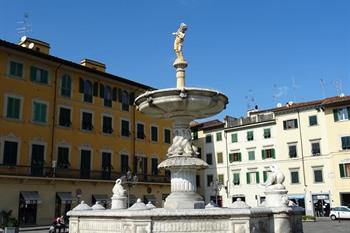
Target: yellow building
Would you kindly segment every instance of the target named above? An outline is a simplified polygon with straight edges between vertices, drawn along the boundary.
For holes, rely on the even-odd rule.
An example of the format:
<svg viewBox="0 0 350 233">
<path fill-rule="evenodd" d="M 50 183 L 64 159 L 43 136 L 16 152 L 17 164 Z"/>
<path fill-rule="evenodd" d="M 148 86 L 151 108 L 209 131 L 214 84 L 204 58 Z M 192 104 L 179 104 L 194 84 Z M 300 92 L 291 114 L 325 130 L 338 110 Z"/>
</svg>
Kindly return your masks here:
<svg viewBox="0 0 350 233">
<path fill-rule="evenodd" d="M 85 59 L 79 64 L 49 55 L 50 45 L 44 42 L 24 37 L 18 45 L 0 40 L 0 185 L 1 195 L 0 210 L 13 210 L 13 215 L 18 218 L 21 224 L 46 224 L 51 222 L 55 217 L 64 213 L 82 200 L 90 204 L 100 201 L 108 205 L 115 179 L 129 172 L 137 175 L 137 182 L 130 182 L 130 203 L 135 202 L 135 196 L 140 197 L 146 201 L 151 201 L 158 206 L 162 206 L 162 200 L 170 190 L 169 180 L 163 171 L 157 171 L 157 164 L 164 159 L 171 140 L 171 121 L 155 119 L 143 115 L 136 110 L 133 103 L 135 97 L 152 88 L 142 84 L 107 73 L 105 65 L 95 61 Z"/>
</svg>

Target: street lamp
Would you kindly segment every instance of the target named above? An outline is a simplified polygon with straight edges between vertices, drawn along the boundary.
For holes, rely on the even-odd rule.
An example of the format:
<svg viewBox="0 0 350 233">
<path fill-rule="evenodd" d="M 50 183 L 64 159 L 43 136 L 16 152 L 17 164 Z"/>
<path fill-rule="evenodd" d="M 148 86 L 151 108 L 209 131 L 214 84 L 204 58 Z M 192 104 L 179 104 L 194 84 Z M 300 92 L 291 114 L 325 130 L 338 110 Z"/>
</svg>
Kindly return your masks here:
<svg viewBox="0 0 350 233">
<path fill-rule="evenodd" d="M 218 207 L 218 194 L 223 187 L 226 187 L 218 180 L 214 180 L 216 181 L 212 181 L 210 184 L 210 186 L 215 192 L 215 203 Z"/>
<path fill-rule="evenodd" d="M 122 176 L 121 179 L 127 186 L 127 207 L 129 207 L 129 203 L 130 191 L 131 187 L 133 187 L 138 181 L 138 177 L 136 175 L 132 175 L 131 171 L 129 169 L 126 174 L 127 175 Z"/>
</svg>

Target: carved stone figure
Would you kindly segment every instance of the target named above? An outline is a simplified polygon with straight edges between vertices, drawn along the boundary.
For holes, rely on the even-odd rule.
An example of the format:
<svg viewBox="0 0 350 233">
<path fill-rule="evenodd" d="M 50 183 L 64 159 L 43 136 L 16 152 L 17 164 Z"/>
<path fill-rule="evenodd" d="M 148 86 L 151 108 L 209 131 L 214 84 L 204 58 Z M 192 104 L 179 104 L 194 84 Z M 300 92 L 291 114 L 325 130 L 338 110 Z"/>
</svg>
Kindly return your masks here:
<svg viewBox="0 0 350 233">
<path fill-rule="evenodd" d="M 265 183 L 261 184 L 267 189 L 272 190 L 280 190 L 285 189 L 285 186 L 283 184 L 285 177 L 283 173 L 280 170 L 277 165 L 271 165 L 270 168 L 271 172 L 268 177 Z"/>
<path fill-rule="evenodd" d="M 116 197 L 125 197 L 126 195 L 126 191 L 121 184 L 122 180 L 121 182 L 121 179 L 117 179 L 112 191 L 113 191 L 113 196 Z"/>
<path fill-rule="evenodd" d="M 172 34 L 175 35 L 174 48 L 178 60 L 184 61 L 184 59 L 182 51 L 183 44 L 185 36 L 185 33 L 187 29 L 187 25 L 183 23 L 181 23 L 177 31 Z"/>
<path fill-rule="evenodd" d="M 182 130 L 175 130 L 174 135 L 175 133 L 175 136 L 173 140 L 173 144 L 171 146 L 168 150 L 168 154 L 171 155 L 181 155 L 185 154 L 190 155 L 196 155 L 198 150 L 198 148 L 193 145 L 192 142 L 191 134 L 189 129 L 184 129 Z"/>
</svg>

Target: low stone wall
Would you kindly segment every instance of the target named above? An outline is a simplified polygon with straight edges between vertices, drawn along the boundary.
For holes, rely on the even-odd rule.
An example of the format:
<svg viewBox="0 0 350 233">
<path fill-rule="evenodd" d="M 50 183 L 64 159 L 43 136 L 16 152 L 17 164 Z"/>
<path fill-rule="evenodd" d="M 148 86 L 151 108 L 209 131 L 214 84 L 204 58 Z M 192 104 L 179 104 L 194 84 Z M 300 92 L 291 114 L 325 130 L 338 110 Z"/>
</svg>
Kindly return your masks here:
<svg viewBox="0 0 350 233">
<path fill-rule="evenodd" d="M 99 210 L 69 211 L 70 220 L 69 231 L 71 233 L 161 233 L 169 232 L 176 233 L 183 232 L 202 233 L 202 232 L 221 233 L 303 233 L 302 229 L 301 216 L 298 217 L 299 213 L 288 207 L 275 209 L 263 208 L 232 209 L 228 208 L 198 209 L 184 210 L 173 210 L 157 209 L 137 211 L 125 210 Z"/>
</svg>

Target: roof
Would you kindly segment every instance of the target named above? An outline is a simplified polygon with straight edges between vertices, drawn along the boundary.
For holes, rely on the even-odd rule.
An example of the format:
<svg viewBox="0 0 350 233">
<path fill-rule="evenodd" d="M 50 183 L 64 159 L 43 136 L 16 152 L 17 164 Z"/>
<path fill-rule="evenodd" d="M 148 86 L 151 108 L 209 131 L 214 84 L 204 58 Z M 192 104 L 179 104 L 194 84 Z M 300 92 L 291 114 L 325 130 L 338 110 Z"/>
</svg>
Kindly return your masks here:
<svg viewBox="0 0 350 233">
<path fill-rule="evenodd" d="M 326 107 L 342 105 L 346 104 L 350 104 L 350 96 L 335 96 L 331 97 L 328 97 L 323 99 L 310 101 L 306 102 L 292 103 L 288 103 L 285 105 L 281 107 L 272 108 L 264 110 L 259 111 L 252 113 L 253 115 L 266 112 L 273 112 L 277 113 L 287 111 L 299 109 L 301 109 L 313 107 L 321 107 L 326 106 Z"/>
<path fill-rule="evenodd" d="M 82 71 L 101 76 L 120 82 L 125 83 L 129 85 L 136 86 L 142 89 L 149 90 L 155 90 L 155 88 L 146 85 L 118 76 L 108 73 L 100 71 L 87 67 L 81 65 L 77 63 L 70 61 L 57 57 L 50 55 L 42 53 L 26 48 L 20 46 L 16 44 L 12 43 L 2 40 L 0 40 L 0 47 L 8 48 L 9 49 L 16 50 L 17 52 L 24 53 L 31 56 L 49 60 L 53 62 L 65 65 L 79 70 Z"/>
<path fill-rule="evenodd" d="M 206 130 L 216 128 L 224 127 L 224 122 L 221 121 L 217 119 L 213 120 L 212 120 L 200 123 L 198 122 L 192 122 L 191 127 L 193 129 L 197 129 Z"/>
</svg>

